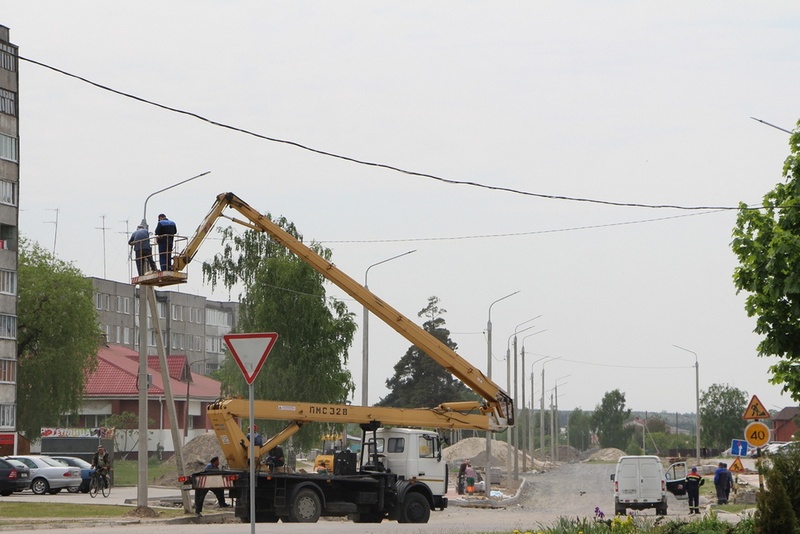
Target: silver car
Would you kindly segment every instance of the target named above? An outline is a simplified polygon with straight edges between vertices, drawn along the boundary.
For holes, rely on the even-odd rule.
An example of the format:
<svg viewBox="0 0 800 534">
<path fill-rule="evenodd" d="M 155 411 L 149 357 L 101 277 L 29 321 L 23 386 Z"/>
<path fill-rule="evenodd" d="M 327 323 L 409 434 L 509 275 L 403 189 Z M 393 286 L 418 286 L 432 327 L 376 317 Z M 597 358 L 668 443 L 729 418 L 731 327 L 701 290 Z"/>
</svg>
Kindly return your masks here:
<svg viewBox="0 0 800 534">
<path fill-rule="evenodd" d="M 47 493 L 55 494 L 66 488 L 79 487 L 81 483 L 81 472 L 80 468 L 68 466 L 47 456 L 27 455 L 25 456 L 11 456 L 5 457 L 24 463 L 30 470 L 30 488 L 35 494 L 40 495 Z"/>
</svg>

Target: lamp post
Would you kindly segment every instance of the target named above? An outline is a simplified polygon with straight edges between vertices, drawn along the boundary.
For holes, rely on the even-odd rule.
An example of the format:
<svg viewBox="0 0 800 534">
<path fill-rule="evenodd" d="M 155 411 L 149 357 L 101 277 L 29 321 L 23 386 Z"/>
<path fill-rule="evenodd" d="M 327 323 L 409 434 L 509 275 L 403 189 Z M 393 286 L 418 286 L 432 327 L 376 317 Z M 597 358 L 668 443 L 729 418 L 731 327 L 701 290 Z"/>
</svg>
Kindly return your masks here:
<svg viewBox="0 0 800 534">
<path fill-rule="evenodd" d="M 690 353 L 694 355 L 695 359 L 696 390 L 696 405 L 695 428 L 696 450 L 697 464 L 699 465 L 701 460 L 700 447 L 700 399 L 699 376 L 699 368 L 698 357 L 695 352 L 677 345 L 672 345 L 676 348 Z"/>
<path fill-rule="evenodd" d="M 492 331 L 491 312 L 492 308 L 495 304 L 512 296 L 520 292 L 520 290 L 518 290 L 493 301 L 488 308 L 487 335 L 487 376 L 491 381 L 492 373 Z M 486 433 L 486 451 L 487 455 L 486 468 L 486 478 L 487 490 L 491 490 L 491 443 L 492 435 L 488 430 Z"/>
<path fill-rule="evenodd" d="M 137 507 L 148 507 L 148 478 L 147 474 L 148 462 L 148 379 L 147 320 L 148 292 L 146 287 L 139 283 L 139 339 L 138 400 L 139 421 L 138 430 L 139 441 L 137 465 L 138 470 L 137 485 Z M 143 216 L 141 224 L 146 230 L 148 227 L 146 217 L 147 203 L 152 196 L 206 175 L 210 173 L 210 170 L 200 174 L 163 188 L 147 196 L 144 202 Z M 157 315 L 152 320 L 157 321 Z"/>
<path fill-rule="evenodd" d="M 362 406 L 369 406 L 368 395 L 368 386 L 369 336 L 369 312 L 365 305 L 363 309 L 362 349 Z M 364 278 L 364 288 L 368 290 L 368 273 L 371 268 L 417 251 L 414 249 L 394 256 L 375 263 L 367 267 Z"/>
<path fill-rule="evenodd" d="M 543 460 L 545 459 L 544 428 L 544 413 L 545 391 L 544 387 L 545 383 L 545 365 L 553 361 L 562 358 L 560 357 L 556 358 L 553 358 L 544 362 L 542 369 L 542 390 L 540 408 L 540 445 L 542 452 Z"/>
<path fill-rule="evenodd" d="M 523 436 L 527 436 L 528 442 L 528 448 L 531 452 L 533 467 L 533 448 L 534 450 L 533 430 L 534 384 L 534 379 L 533 368 L 538 362 L 548 358 L 548 356 L 544 356 L 534 361 L 531 365 L 531 373 L 530 377 L 531 385 L 531 392 L 530 396 L 531 402 L 530 414 L 525 423 L 527 427 L 527 432 L 523 432 Z M 524 340 L 541 332 L 536 332 L 523 338 L 522 343 L 522 366 L 524 372 L 525 366 L 525 351 Z M 527 471 L 527 456 L 525 453 L 525 447 L 524 445 L 525 437 L 523 437 L 523 472 Z M 522 394 L 523 400 L 523 406 L 525 403 L 524 377 L 523 378 Z"/>
<path fill-rule="evenodd" d="M 515 327 L 515 332 L 508 337 L 507 344 L 506 360 L 507 364 L 507 385 L 509 395 L 513 393 L 514 411 L 514 419 L 515 423 L 514 427 L 507 430 L 507 467 L 511 471 L 512 461 L 512 452 L 516 452 L 517 448 L 517 439 L 518 437 L 516 432 L 518 419 L 518 410 L 517 406 L 518 402 L 517 390 L 516 347 L 516 335 L 520 332 L 526 331 L 534 327 L 534 325 L 529 326 L 521 330 L 517 330 L 520 326 L 536 319 L 534 318 L 521 323 Z M 510 347 L 512 337 L 514 340 L 514 378 L 512 384 L 511 365 L 511 351 Z M 518 460 L 514 465 L 518 465 Z"/>
<path fill-rule="evenodd" d="M 555 411 L 554 417 L 555 419 L 555 424 L 552 430 L 554 447 L 552 457 L 553 455 L 555 461 L 558 461 L 559 454 L 558 452 L 560 440 L 560 420 L 558 412 L 558 382 L 563 379 L 572 375 L 566 375 L 557 379 L 554 383 Z"/>
<path fill-rule="evenodd" d="M 518 328 L 524 324 L 531 322 L 541 317 L 541 314 L 520 324 L 515 327 L 514 340 L 514 386 L 513 390 L 514 394 L 515 416 L 515 422 L 519 421 L 518 413 L 520 413 L 518 393 L 518 380 L 517 335 L 534 327 L 534 324 L 519 331 Z M 514 480 L 519 480 L 519 442 L 520 440 L 519 425 L 515 423 L 513 431 L 514 461 Z M 524 406 L 524 380 L 523 383 L 523 399 L 522 403 Z M 524 370 L 524 361 L 523 368 Z"/>
</svg>

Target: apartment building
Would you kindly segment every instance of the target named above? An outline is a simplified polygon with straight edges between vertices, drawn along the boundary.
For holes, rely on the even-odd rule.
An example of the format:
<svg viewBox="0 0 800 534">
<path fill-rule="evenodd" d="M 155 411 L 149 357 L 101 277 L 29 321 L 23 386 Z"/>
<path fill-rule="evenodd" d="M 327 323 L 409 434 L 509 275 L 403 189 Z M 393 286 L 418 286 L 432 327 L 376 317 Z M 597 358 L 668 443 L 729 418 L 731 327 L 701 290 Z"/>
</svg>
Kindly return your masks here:
<svg viewBox="0 0 800 534">
<path fill-rule="evenodd" d="M 16 438 L 16 363 L 17 303 L 18 235 L 19 210 L 18 203 L 19 164 L 18 111 L 18 47 L 10 42 L 10 29 L 0 25 L 0 453 L 13 449 Z"/>
<path fill-rule="evenodd" d="M 235 302 L 221 302 L 209 300 L 206 297 L 173 291 L 155 291 L 158 321 L 166 354 L 185 354 L 192 372 L 206 375 L 219 368 L 224 358 L 225 350 L 224 335 L 230 332 L 236 323 L 239 304 Z M 139 351 L 139 288 L 128 283 L 90 277 L 94 288 L 94 298 L 100 325 L 108 343 L 121 345 Z M 153 319 L 148 308 L 148 341 L 147 354 L 157 354 L 157 349 Z"/>
</svg>

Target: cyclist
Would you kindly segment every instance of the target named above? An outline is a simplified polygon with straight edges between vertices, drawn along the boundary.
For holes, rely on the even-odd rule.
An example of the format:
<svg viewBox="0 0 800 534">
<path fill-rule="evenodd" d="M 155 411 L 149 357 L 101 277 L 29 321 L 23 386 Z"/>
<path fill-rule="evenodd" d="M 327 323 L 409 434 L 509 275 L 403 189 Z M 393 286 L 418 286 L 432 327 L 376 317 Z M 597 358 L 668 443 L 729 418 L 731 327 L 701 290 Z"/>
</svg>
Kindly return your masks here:
<svg viewBox="0 0 800 534">
<path fill-rule="evenodd" d="M 107 477 L 110 466 L 110 462 L 109 455 L 102 445 L 100 445 L 93 457 L 91 467 L 95 469 L 95 473 L 101 477 L 102 482 L 105 487 L 108 487 L 108 481 Z"/>
</svg>

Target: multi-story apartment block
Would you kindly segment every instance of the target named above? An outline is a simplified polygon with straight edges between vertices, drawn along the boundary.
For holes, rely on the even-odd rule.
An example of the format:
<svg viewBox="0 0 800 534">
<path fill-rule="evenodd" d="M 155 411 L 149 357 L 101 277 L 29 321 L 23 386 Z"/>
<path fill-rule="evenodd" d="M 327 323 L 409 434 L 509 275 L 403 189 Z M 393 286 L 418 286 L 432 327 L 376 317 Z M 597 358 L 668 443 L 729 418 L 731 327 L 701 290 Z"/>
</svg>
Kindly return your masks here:
<svg viewBox="0 0 800 534">
<path fill-rule="evenodd" d="M 172 291 L 156 291 L 157 315 L 166 354 L 185 354 L 193 372 L 205 375 L 219 368 L 223 360 L 225 344 L 223 336 L 231 331 L 237 320 L 238 303 L 212 301 L 201 296 Z M 91 278 L 95 292 L 95 303 L 101 327 L 108 343 L 121 345 L 139 351 L 139 288 L 128 283 L 96 278 Z M 148 309 L 148 341 L 147 354 L 156 354 L 156 339 L 151 314 Z"/>
<path fill-rule="evenodd" d="M 0 25 L 0 453 L 13 450 L 16 437 L 16 395 L 17 345 L 16 341 L 17 319 L 18 222 L 19 218 L 18 197 L 19 168 L 18 107 L 18 47 L 10 42 L 10 30 Z"/>
</svg>

